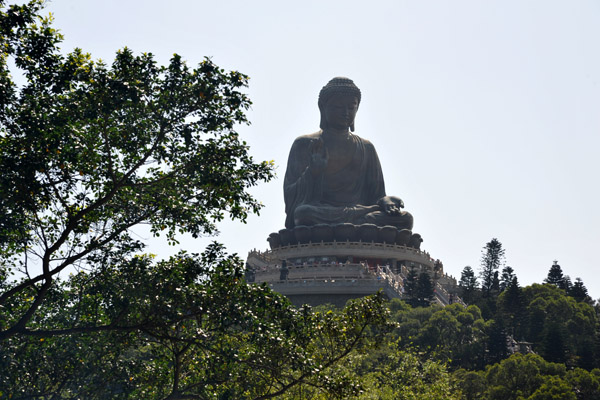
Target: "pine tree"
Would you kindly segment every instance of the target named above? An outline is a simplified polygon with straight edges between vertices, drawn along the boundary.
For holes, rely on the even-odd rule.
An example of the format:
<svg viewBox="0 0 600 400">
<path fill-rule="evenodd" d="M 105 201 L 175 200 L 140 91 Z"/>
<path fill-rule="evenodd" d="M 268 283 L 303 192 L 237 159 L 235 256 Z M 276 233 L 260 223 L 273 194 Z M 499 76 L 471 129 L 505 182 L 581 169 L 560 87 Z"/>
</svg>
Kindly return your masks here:
<svg viewBox="0 0 600 400">
<path fill-rule="evenodd" d="M 482 283 L 482 290 L 485 297 L 489 297 L 494 285 L 494 278 L 498 275 L 494 273 L 504 264 L 505 258 L 505 251 L 502 247 L 502 244 L 495 237 L 482 249 L 481 268 L 480 275 Z"/>
<path fill-rule="evenodd" d="M 458 284 L 459 288 L 459 292 L 462 299 L 464 301 L 468 304 L 472 304 L 474 300 L 478 285 L 477 279 L 473 270 L 470 266 L 465 266 L 461 274 L 460 280 Z"/>
<path fill-rule="evenodd" d="M 579 302 L 584 301 L 591 301 L 590 297 L 589 297 L 587 289 L 580 278 L 576 278 L 575 283 L 569 288 L 568 295 L 574 298 Z"/>
<path fill-rule="evenodd" d="M 487 346 L 486 360 L 488 364 L 493 364 L 498 362 L 507 357 L 508 353 L 507 346 L 507 337 L 506 332 L 502 324 L 495 320 L 492 320 L 490 324 L 487 328 L 487 339 L 486 348 Z"/>
<path fill-rule="evenodd" d="M 546 283 L 554 285 L 558 287 L 561 287 L 564 283 L 564 278 L 563 273 L 561 267 L 558 263 L 559 262 L 555 260 L 548 273 L 547 277 L 544 281 L 544 283 Z"/>
<path fill-rule="evenodd" d="M 508 331 L 515 339 L 520 340 L 523 338 L 522 328 L 526 313 L 524 297 L 516 276 L 514 276 L 512 281 L 498 299 L 498 307 L 499 315 Z"/>
<path fill-rule="evenodd" d="M 499 275 L 498 271 L 495 271 L 494 274 L 492 282 L 491 292 L 496 296 L 500 293 L 500 282 Z"/>
<path fill-rule="evenodd" d="M 566 360 L 566 351 L 565 334 L 559 324 L 555 323 L 551 323 L 546 329 L 542 342 L 543 357 L 548 361 L 558 363 L 564 363 Z"/>
<path fill-rule="evenodd" d="M 499 287 L 501 292 L 502 292 L 508 288 L 512 282 L 515 277 L 514 271 L 512 267 L 508 266 L 507 266 L 502 269 L 502 273 L 500 279 Z"/>
<path fill-rule="evenodd" d="M 569 293 L 573 285 L 571 279 L 569 275 L 565 275 L 563 278 L 563 280 L 558 286 L 559 288 L 563 290 L 567 293 Z"/>
<path fill-rule="evenodd" d="M 596 355 L 593 358 L 594 362 L 592 366 L 594 368 L 599 368 L 600 366 L 600 360 L 598 356 L 600 356 L 600 323 L 597 323 L 595 329 L 594 339 L 594 343 L 592 347 L 592 355 Z M 598 305 L 598 302 L 596 302 L 596 305 Z"/>
<path fill-rule="evenodd" d="M 428 306 L 434 297 L 434 290 L 430 275 L 425 272 L 419 274 L 416 287 L 416 301 L 417 305 L 425 307 Z"/>
<path fill-rule="evenodd" d="M 417 286 L 417 280 L 418 276 L 414 265 L 411 265 L 409 272 L 404 282 L 405 296 L 409 299 L 409 303 L 413 305 L 413 300 L 415 299 Z"/>
</svg>

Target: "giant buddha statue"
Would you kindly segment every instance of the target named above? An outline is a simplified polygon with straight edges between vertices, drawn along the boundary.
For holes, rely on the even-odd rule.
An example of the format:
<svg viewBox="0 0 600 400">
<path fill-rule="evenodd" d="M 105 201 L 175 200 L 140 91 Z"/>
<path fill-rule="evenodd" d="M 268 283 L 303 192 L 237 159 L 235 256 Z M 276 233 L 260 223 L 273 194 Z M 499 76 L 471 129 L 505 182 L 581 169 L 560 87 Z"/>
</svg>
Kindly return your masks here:
<svg viewBox="0 0 600 400">
<path fill-rule="evenodd" d="M 328 82 L 320 92 L 318 102 L 321 115 L 320 130 L 315 133 L 298 137 L 294 142 L 290 151 L 284 183 L 284 192 L 287 230 L 300 226 L 312 226 L 320 224 L 331 224 L 350 223 L 355 225 L 372 224 L 379 226 L 392 226 L 400 230 L 411 230 L 413 225 L 413 216 L 402 209 L 404 205 L 400 198 L 386 195 L 383 175 L 376 151 L 372 143 L 354 134 L 354 121 L 361 99 L 361 93 L 358 87 L 348 78 L 337 77 Z"/>
</svg>

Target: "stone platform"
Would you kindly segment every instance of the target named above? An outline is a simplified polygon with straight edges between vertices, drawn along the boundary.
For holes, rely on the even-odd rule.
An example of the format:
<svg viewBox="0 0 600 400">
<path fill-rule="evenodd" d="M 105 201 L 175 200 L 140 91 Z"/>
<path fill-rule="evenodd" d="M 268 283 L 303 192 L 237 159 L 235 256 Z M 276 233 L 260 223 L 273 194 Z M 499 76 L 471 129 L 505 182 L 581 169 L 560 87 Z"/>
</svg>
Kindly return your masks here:
<svg viewBox="0 0 600 400">
<path fill-rule="evenodd" d="M 270 234 L 268 241 L 272 250 L 287 246 L 299 244 L 320 243 L 343 242 L 380 243 L 384 243 L 409 247 L 419 249 L 423 241 L 420 234 L 411 231 L 407 229 L 398 229 L 393 226 L 379 226 L 370 223 L 366 223 L 357 225 L 349 223 L 330 224 L 319 224 L 311 226 L 306 226 L 300 225 L 290 229 L 285 228 Z"/>
<path fill-rule="evenodd" d="M 249 282 L 266 283 L 275 290 L 287 296 L 295 305 L 332 303 L 341 307 L 350 299 L 372 294 L 382 289 L 388 298 L 403 298 L 403 283 L 409 268 L 414 268 L 419 272 L 426 272 L 430 274 L 435 284 L 437 301 L 442 304 L 448 304 L 452 297 L 438 282 L 439 278 L 446 277 L 441 262 L 432 258 L 426 251 L 402 245 L 372 242 L 333 241 L 314 243 L 299 243 L 292 245 L 281 246 L 262 252 L 254 250 L 249 253 L 247 261 L 247 277 Z"/>
</svg>

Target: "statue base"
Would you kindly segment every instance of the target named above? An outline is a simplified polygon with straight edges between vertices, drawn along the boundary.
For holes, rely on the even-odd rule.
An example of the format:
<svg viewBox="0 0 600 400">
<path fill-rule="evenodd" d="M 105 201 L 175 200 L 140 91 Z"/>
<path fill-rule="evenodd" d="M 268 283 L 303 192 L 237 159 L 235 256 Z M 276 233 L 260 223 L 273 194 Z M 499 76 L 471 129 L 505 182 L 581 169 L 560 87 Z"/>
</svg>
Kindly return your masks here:
<svg viewBox="0 0 600 400">
<path fill-rule="evenodd" d="M 326 224 L 319 224 L 311 226 L 297 226 L 291 229 L 281 229 L 279 232 L 271 233 L 267 240 L 272 250 L 282 247 L 299 244 L 330 242 L 356 242 L 392 244 L 419 249 L 423 240 L 420 235 L 407 229 L 398 229 L 393 226 L 378 226 L 374 224 L 368 223 L 356 225 L 349 223 L 341 223 L 332 225 Z"/>
<path fill-rule="evenodd" d="M 372 294 L 381 289 L 389 299 L 404 297 L 404 281 L 413 267 L 418 273 L 425 272 L 430 274 L 435 287 L 436 302 L 445 305 L 452 303 L 455 298 L 456 281 L 443 273 L 443 264 L 421 249 L 399 244 L 375 241 L 350 240 L 340 241 L 335 240 L 304 243 L 297 239 L 295 243 L 280 239 L 287 233 L 279 231 L 279 246 L 274 246 L 273 233 L 269 239 L 272 249 L 262 252 L 254 250 L 248 254 L 246 275 L 248 282 L 266 283 L 274 290 L 285 295 L 298 307 L 304 304 L 315 305 L 330 303 L 341 307 L 350 299 Z M 297 227 L 293 230 L 301 238 L 305 228 Z M 313 226 L 311 231 L 319 230 L 319 226 Z M 384 227 L 376 230 L 377 233 L 384 230 Z M 441 283 L 446 283 L 447 289 Z"/>
</svg>

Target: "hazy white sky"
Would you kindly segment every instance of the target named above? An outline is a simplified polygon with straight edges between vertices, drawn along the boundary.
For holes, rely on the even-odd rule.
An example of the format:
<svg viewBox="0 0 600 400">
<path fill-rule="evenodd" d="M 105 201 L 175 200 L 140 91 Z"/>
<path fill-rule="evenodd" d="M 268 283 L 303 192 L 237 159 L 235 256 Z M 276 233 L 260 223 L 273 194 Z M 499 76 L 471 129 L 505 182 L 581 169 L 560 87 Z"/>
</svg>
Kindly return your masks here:
<svg viewBox="0 0 600 400">
<path fill-rule="evenodd" d="M 222 224 L 218 240 L 244 258 L 250 248 L 267 249 L 267 235 L 284 227 L 284 209 L 282 188 L 289 147 L 297 136 L 318 130 L 319 116 L 317 98 L 320 88 L 334 76 L 349 76 L 363 91 L 362 101 L 356 121 L 356 134 L 372 141 L 379 152 L 388 194 L 400 196 L 415 219 L 415 230 L 424 236 L 423 248 L 443 261 L 446 272 L 458 278 L 466 264 L 478 271 L 482 247 L 495 236 L 505 245 L 507 264 L 513 267 L 522 285 L 543 281 L 555 258 L 571 278 L 581 277 L 594 299 L 600 297 L 599 251 L 600 243 L 600 156 L 600 1 L 350 1 L 259 1 L 53 0 L 46 9 L 55 14 L 55 25 L 65 36 L 64 51 L 79 47 L 110 63 L 117 49 L 127 46 L 137 52 L 152 52 L 162 64 L 177 52 L 193 66 L 209 55 L 222 68 L 238 70 L 251 76 L 249 94 L 254 104 L 248 116 L 253 125 L 239 129 L 257 159 L 276 161 L 278 178 L 252 191 L 266 206 L 259 217 L 251 217 L 246 225 L 236 222 Z M 183 237 L 180 248 L 198 252 L 212 239 L 194 240 Z M 149 251 L 164 256 L 178 250 L 153 239 Z"/>
</svg>

